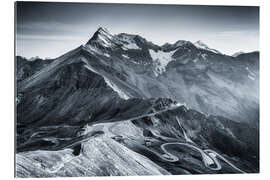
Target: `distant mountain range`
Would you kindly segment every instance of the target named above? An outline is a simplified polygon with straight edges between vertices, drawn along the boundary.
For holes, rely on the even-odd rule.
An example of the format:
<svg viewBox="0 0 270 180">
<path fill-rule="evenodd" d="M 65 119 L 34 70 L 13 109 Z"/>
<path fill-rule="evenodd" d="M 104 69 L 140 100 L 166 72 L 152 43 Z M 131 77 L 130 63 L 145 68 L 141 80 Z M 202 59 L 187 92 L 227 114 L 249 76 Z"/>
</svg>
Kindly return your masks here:
<svg viewBox="0 0 270 180">
<path fill-rule="evenodd" d="M 259 154 L 258 150 L 259 108 L 259 52 L 242 53 L 232 56 L 225 55 L 218 51 L 209 47 L 201 41 L 193 43 L 181 40 L 159 46 L 138 35 L 124 33 L 113 35 L 104 28 L 99 28 L 85 45 L 76 48 L 57 58 L 45 61 L 38 58 L 30 61 L 17 55 L 17 99 L 17 177 L 116 175 L 176 174 L 221 173 L 238 173 L 238 170 L 224 161 L 216 168 L 206 165 L 205 155 L 199 155 L 194 152 L 187 152 L 188 146 L 180 147 L 173 145 L 170 149 L 177 157 L 167 157 L 166 151 L 161 158 L 160 145 L 174 141 L 180 142 L 189 141 L 193 145 L 202 149 L 213 149 L 245 172 L 258 172 Z M 86 132 L 95 137 L 87 141 L 83 141 Z M 178 158 L 184 158 L 183 161 L 171 162 Z M 65 154 L 69 160 L 64 162 Z M 61 164 L 55 168 L 54 163 Z M 30 164 L 39 163 L 36 167 Z M 214 160 L 212 165 L 218 165 Z"/>
</svg>

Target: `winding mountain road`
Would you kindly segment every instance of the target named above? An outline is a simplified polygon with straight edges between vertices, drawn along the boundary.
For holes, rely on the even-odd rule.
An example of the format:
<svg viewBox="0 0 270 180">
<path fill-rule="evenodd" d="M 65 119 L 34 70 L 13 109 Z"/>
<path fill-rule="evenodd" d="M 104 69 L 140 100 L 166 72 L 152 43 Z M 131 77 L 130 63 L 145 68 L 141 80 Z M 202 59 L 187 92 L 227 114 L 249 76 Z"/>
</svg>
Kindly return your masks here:
<svg viewBox="0 0 270 180">
<path fill-rule="evenodd" d="M 202 160 L 205 166 L 210 169 L 217 171 L 223 169 L 217 157 L 223 161 L 232 167 L 232 168 L 241 173 L 246 173 L 238 168 L 221 155 L 214 151 L 210 149 L 202 150 L 189 138 L 181 124 L 179 119 L 177 118 L 178 125 L 179 125 L 183 133 L 186 142 L 171 142 L 162 144 L 160 147 L 164 154 L 159 154 L 155 152 L 154 153 L 159 156 L 163 160 L 169 162 L 175 162 L 180 161 L 178 157 L 168 151 L 167 147 L 173 145 L 181 146 L 185 146 L 193 149 L 197 151 L 201 154 Z M 140 116 L 134 117 L 118 122 L 102 123 L 94 124 L 90 126 L 90 131 L 87 131 L 82 135 L 74 139 L 61 147 L 58 146 L 58 149 L 70 148 L 97 136 L 104 134 L 110 137 L 113 137 L 117 135 L 122 135 L 112 130 L 121 122 L 126 121 L 130 121 L 141 118 L 146 117 L 151 117 L 159 113 L 166 112 L 164 111 L 176 109 L 179 106 L 173 106 L 166 109 L 147 114 L 142 115 Z M 72 160 L 73 159 L 67 158 L 66 160 L 59 164 L 53 168 L 47 170 L 51 173 L 56 172 L 64 166 L 64 164 Z M 172 138 L 162 136 L 157 133 L 152 133 L 157 137 L 164 139 L 165 138 L 171 139 Z M 36 134 L 31 135 L 35 136 Z"/>
<path fill-rule="evenodd" d="M 171 143 L 166 143 L 161 145 L 161 148 L 165 154 L 167 154 L 169 158 L 170 159 L 166 161 L 175 162 L 179 160 L 179 158 L 173 155 L 167 151 L 165 147 L 171 145 L 180 145 L 189 147 L 196 150 L 201 154 L 204 165 L 208 168 L 212 170 L 220 170 L 222 167 L 219 162 L 216 158 L 205 153 L 204 151 L 197 147 L 193 145 L 186 143 L 177 142 L 173 142 Z M 211 167 L 211 165 L 215 166 L 217 167 Z"/>
<path fill-rule="evenodd" d="M 197 151 L 201 154 L 202 160 L 205 166 L 206 167 L 212 170 L 217 171 L 222 169 L 222 167 L 218 159 L 217 158 L 221 159 L 223 161 L 232 167 L 232 168 L 241 173 L 247 173 L 238 168 L 221 155 L 214 151 L 210 149 L 204 150 L 200 149 L 187 135 L 178 118 L 176 118 L 177 121 L 182 131 L 186 142 L 175 142 L 165 143 L 160 146 L 160 147 L 164 153 L 165 154 L 159 155 L 161 154 L 157 154 L 160 158 L 168 162 L 175 162 L 179 161 L 179 158 L 171 153 L 166 149 L 167 146 L 174 145 L 186 146 L 193 149 Z M 177 108 L 179 106 L 174 106 L 167 109 L 162 110 L 132 118 L 125 120 L 126 121 L 130 121 L 144 117 L 150 117 L 163 112 Z M 114 122 L 111 126 L 104 128 L 106 129 L 105 133 L 106 135 L 106 131 L 110 133 L 110 135 L 120 135 L 112 130 L 118 125 L 117 121 L 115 124 Z M 160 136 L 156 133 L 152 133 L 157 137 L 164 138 L 163 136 Z"/>
<path fill-rule="evenodd" d="M 241 173 L 246 173 L 246 172 L 238 168 L 226 159 L 221 155 L 214 151 L 210 149 L 206 149 L 208 150 L 202 150 L 207 153 L 211 156 L 216 158 L 217 157 L 224 161 L 225 162 L 233 168 Z"/>
</svg>

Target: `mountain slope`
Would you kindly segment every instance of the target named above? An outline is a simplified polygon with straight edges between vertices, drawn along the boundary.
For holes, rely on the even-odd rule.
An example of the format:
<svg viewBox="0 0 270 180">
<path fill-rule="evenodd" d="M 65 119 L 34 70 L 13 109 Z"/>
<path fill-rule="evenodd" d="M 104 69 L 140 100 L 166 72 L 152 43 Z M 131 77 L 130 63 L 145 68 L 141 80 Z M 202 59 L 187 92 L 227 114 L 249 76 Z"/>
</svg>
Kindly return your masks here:
<svg viewBox="0 0 270 180">
<path fill-rule="evenodd" d="M 42 61 L 18 63 L 17 80 L 17 156 L 17 176 L 21 177 L 119 175 L 181 174 L 258 172 L 259 154 L 258 150 L 259 102 L 259 52 L 246 53 L 234 57 L 221 54 L 210 49 L 198 47 L 189 41 L 177 41 L 173 44 L 156 45 L 140 36 L 123 33 L 117 35 L 113 35 L 103 28 L 99 28 L 84 46 L 79 47 L 51 61 Z M 29 73 L 25 73 L 24 67 L 29 67 Z M 216 153 L 216 159 L 208 152 Z M 94 152 L 88 154 L 89 149 Z"/>
<path fill-rule="evenodd" d="M 90 140 L 86 143 L 83 143 L 81 152 L 79 156 L 77 156 L 72 153 L 72 149 L 67 149 L 59 151 L 40 151 L 21 153 L 15 156 L 18 164 L 16 171 L 17 177 L 29 177 L 28 174 L 33 174 L 37 177 L 60 177 L 99 176 L 122 176 L 133 175 L 131 176 L 140 175 L 169 175 L 170 173 L 143 156 L 130 150 L 110 138 L 102 136 L 104 137 L 97 137 Z M 90 148 L 93 151 L 89 151 Z"/>
<path fill-rule="evenodd" d="M 145 112 L 151 107 L 151 103 L 143 100 L 134 98 L 127 101 L 123 97 L 123 93 L 121 94 L 116 85 L 104 76 L 102 76 L 90 67 L 82 54 L 82 48 L 80 47 L 75 50 L 70 52 L 66 55 L 55 60 L 49 65 L 30 77 L 18 83 L 18 94 L 20 94 L 20 102 L 17 106 L 17 124 L 19 148 L 24 144 L 31 134 L 31 131 L 35 131 L 37 127 L 44 126 L 58 126 L 62 125 L 69 126 L 82 126 L 89 122 L 114 118 L 135 116 Z M 97 61 L 96 57 L 88 56 L 89 61 Z M 70 136 L 77 131 L 71 131 Z M 120 107 L 126 107 L 123 109 Z M 20 136 L 22 132 L 23 136 Z"/>
<path fill-rule="evenodd" d="M 29 77 L 46 66 L 53 61 L 51 60 L 43 60 L 39 58 L 35 58 L 37 59 L 31 61 L 19 56 L 16 56 L 16 72 L 17 76 L 16 77 L 18 82 L 28 77 Z"/>
<path fill-rule="evenodd" d="M 121 34 L 119 35 L 108 35 L 113 44 L 118 44 L 111 47 L 105 47 L 104 54 L 99 54 L 106 57 L 100 57 L 100 59 L 109 59 L 104 64 L 113 70 L 109 73 L 113 72 L 122 75 L 120 82 L 125 82 L 125 86 L 140 93 L 135 93 L 130 96 L 141 97 L 142 95 L 146 97 L 166 97 L 171 98 L 183 103 L 187 103 L 190 107 L 205 113 L 210 114 L 222 115 L 236 121 L 250 121 L 255 122 L 257 117 L 249 118 L 251 114 L 257 114 L 258 108 L 258 66 L 248 65 L 248 67 L 253 69 L 253 74 L 248 70 L 246 64 L 240 58 L 235 58 L 199 48 L 187 41 L 179 41 L 172 45 L 160 47 L 143 39 L 136 35 Z M 96 52 L 92 51 L 91 39 L 86 46 L 86 50 L 98 55 Z M 129 47 L 137 47 L 132 49 L 123 48 L 125 44 L 122 39 L 129 42 Z M 258 63 L 258 55 L 251 56 L 251 61 Z M 108 36 L 106 33 L 99 36 Z M 222 107 L 218 104 L 224 104 Z"/>
</svg>

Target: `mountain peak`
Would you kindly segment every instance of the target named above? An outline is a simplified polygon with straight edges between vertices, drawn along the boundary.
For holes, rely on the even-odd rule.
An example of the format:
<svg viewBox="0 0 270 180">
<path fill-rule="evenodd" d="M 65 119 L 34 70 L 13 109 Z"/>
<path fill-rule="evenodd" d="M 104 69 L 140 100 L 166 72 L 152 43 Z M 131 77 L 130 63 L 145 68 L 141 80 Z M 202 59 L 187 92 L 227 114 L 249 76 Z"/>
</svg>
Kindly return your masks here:
<svg viewBox="0 0 270 180">
<path fill-rule="evenodd" d="M 181 46 L 182 46 L 186 44 L 189 44 L 191 42 L 183 40 L 179 40 L 175 42 L 174 45 L 174 46 L 178 46 L 176 47 Z"/>
<path fill-rule="evenodd" d="M 240 52 L 236 52 L 230 56 L 235 57 L 236 57 L 241 54 L 246 53 L 242 51 L 238 51 Z"/>
<path fill-rule="evenodd" d="M 27 60 L 29 61 L 34 61 L 38 59 L 42 59 L 38 56 L 34 56 L 36 57 L 32 57 Z"/>
<path fill-rule="evenodd" d="M 182 46 L 191 45 L 191 44 L 194 45 L 189 41 L 183 40 L 180 40 L 176 41 L 176 42 L 172 44 L 168 43 L 163 44 L 161 47 L 162 49 L 166 49 L 166 50 L 170 49 L 171 50 Z"/>
<path fill-rule="evenodd" d="M 106 28 L 102 27 L 99 27 L 92 37 L 90 39 L 86 44 L 89 45 L 94 44 L 92 43 L 97 44 L 97 43 L 106 47 L 109 47 L 111 43 L 112 38 L 113 40 L 113 36 Z"/>
<path fill-rule="evenodd" d="M 106 33 L 110 34 L 108 30 L 109 29 L 107 29 L 104 27 L 99 27 L 97 30 L 97 32 L 102 33 Z"/>
<path fill-rule="evenodd" d="M 213 52 L 217 54 L 221 54 L 218 50 L 210 48 L 209 46 L 205 44 L 202 40 L 199 40 L 194 43 L 194 44 L 197 48 L 207 50 Z"/>
<path fill-rule="evenodd" d="M 199 45 L 199 47 L 210 48 L 201 40 L 199 40 L 195 42 L 194 45 L 198 47 Z"/>
</svg>

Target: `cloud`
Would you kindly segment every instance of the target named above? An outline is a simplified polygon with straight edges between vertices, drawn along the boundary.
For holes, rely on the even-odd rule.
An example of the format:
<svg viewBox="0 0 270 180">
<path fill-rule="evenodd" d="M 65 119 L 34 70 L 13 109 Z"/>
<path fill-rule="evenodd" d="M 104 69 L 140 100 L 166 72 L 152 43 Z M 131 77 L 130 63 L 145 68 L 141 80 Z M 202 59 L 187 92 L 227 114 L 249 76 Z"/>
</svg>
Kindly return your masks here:
<svg viewBox="0 0 270 180">
<path fill-rule="evenodd" d="M 86 38 L 85 36 L 69 35 L 53 35 L 55 36 L 51 35 L 30 35 L 22 34 L 18 34 L 17 36 L 17 40 L 30 41 L 40 40 L 45 41 L 72 41 L 81 40 Z"/>
<path fill-rule="evenodd" d="M 217 33 L 216 32 L 216 36 L 223 37 L 229 37 L 244 36 L 254 36 L 258 37 L 259 35 L 259 31 L 242 30 L 237 31 L 237 30 L 235 31 L 224 31 Z"/>
<path fill-rule="evenodd" d="M 77 32 L 78 30 L 85 31 L 86 28 L 87 30 L 87 26 L 86 26 L 79 24 L 75 26 L 77 27 L 75 30 L 74 25 L 75 24 L 68 24 L 57 22 L 28 22 L 30 23 L 17 24 L 17 26 L 19 29 L 30 30 L 48 30 L 46 31 L 57 30 L 55 29 L 63 31 L 66 30 L 73 31 Z"/>
<path fill-rule="evenodd" d="M 57 41 L 77 41 L 75 42 L 81 41 L 82 43 L 90 38 L 94 29 L 89 29 L 93 27 L 84 25 L 77 25 L 67 24 L 55 22 L 30 22 L 32 23 L 18 24 L 17 27 L 17 32 L 16 37 L 17 41 L 55 41 L 57 44 Z"/>
</svg>

